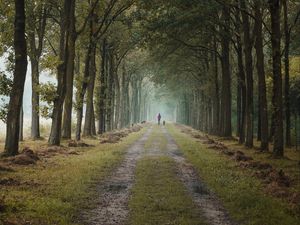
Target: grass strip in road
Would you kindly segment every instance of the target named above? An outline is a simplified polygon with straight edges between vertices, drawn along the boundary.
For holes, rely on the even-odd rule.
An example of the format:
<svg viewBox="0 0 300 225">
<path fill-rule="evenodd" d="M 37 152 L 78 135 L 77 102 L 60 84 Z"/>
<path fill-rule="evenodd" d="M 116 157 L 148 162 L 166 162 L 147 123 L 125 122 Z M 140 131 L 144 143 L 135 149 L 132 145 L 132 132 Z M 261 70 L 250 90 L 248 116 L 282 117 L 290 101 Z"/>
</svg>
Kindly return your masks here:
<svg viewBox="0 0 300 225">
<path fill-rule="evenodd" d="M 174 161 L 167 157 L 163 156 L 161 157 L 146 157 L 140 160 L 137 165 L 136 178 L 136 182 L 132 192 L 132 197 L 129 203 L 130 212 L 129 225 L 202 225 L 206 224 L 191 199 L 188 195 L 183 185 L 176 176 L 176 166 Z"/>
<path fill-rule="evenodd" d="M 150 148 L 154 148 L 158 147 L 160 150 L 165 151 L 167 147 L 167 139 L 166 139 L 164 134 L 162 131 L 162 127 L 158 125 L 153 125 L 153 129 L 148 139 L 145 144 L 145 152 L 147 152 Z"/>
<path fill-rule="evenodd" d="M 287 203 L 268 195 L 264 194 L 261 182 L 246 171 L 237 168 L 236 163 L 215 151 L 208 149 L 203 145 L 191 137 L 182 133 L 173 125 L 168 125 L 168 130 L 175 139 L 180 148 L 184 153 L 185 157 L 194 165 L 201 177 L 208 185 L 220 198 L 229 212 L 232 218 L 238 221 L 242 224 L 253 225 L 298 225 L 300 221 L 299 215 L 290 209 Z"/>
<path fill-rule="evenodd" d="M 0 222 L 6 220 L 11 221 L 11 224 L 23 224 L 23 221 L 30 221 L 25 224 L 48 225 L 68 225 L 75 224 L 74 217 L 79 210 L 86 207 L 91 207 L 96 195 L 96 185 L 111 173 L 111 172 L 122 160 L 126 149 L 145 132 L 145 128 L 137 133 L 132 133 L 121 142 L 114 144 L 105 144 L 101 145 L 81 151 L 81 155 L 59 155 L 49 159 L 47 161 L 43 160 L 34 166 L 19 167 L 17 172 L 4 174 L 0 173 L 0 178 L 7 177 L 17 180 L 22 185 L 0 186 L 0 197 L 5 196 L 5 207 L 0 216 Z"/>
</svg>

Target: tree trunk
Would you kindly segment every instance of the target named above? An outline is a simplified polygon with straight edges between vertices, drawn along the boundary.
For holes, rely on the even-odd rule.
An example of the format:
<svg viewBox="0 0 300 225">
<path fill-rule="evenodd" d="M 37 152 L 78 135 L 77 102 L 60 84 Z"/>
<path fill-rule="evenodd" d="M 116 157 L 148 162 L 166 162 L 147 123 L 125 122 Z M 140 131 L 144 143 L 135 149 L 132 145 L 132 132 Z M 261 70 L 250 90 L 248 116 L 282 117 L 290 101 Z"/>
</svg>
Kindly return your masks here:
<svg viewBox="0 0 300 225">
<path fill-rule="evenodd" d="M 230 47 L 229 49 L 230 41 L 229 37 L 230 29 L 230 12 L 228 7 L 224 5 L 223 10 L 223 18 L 225 22 L 223 33 L 223 34 L 221 38 L 222 56 L 222 87 L 221 116 L 221 136 L 226 137 L 228 137 L 232 135 L 231 120 L 231 85 L 230 62 L 229 55 Z"/>
<path fill-rule="evenodd" d="M 107 126 L 107 131 L 111 131 L 112 129 L 113 110 L 113 90 L 114 72 L 114 58 L 112 53 L 110 51 L 109 58 L 109 67 L 107 81 L 107 89 L 106 108 L 107 118 L 106 122 Z"/>
<path fill-rule="evenodd" d="M 120 96 L 120 84 L 118 74 L 116 70 L 114 74 L 115 91 L 116 92 L 115 97 L 115 106 L 116 104 L 115 113 L 115 124 L 114 128 L 116 129 L 120 129 L 120 125 L 119 121 L 120 115 L 120 110 L 121 106 L 120 105 L 121 101 Z"/>
<path fill-rule="evenodd" d="M 75 53 L 75 45 L 77 37 L 76 31 L 75 28 L 75 7 L 72 7 L 70 14 L 70 33 L 68 42 L 69 42 L 68 54 L 68 58 L 66 72 L 67 79 L 66 82 L 66 93 L 64 105 L 63 119 L 62 132 L 62 138 L 69 139 L 71 139 L 72 127 L 72 117 L 73 95 L 73 91 L 74 75 Z"/>
<path fill-rule="evenodd" d="M 130 107 L 131 107 L 130 103 L 129 88 L 129 81 L 126 81 L 125 86 L 124 94 L 125 98 L 125 103 L 124 107 L 125 111 L 125 121 L 124 126 L 129 126 L 130 124 Z"/>
<path fill-rule="evenodd" d="M 239 83 L 239 74 L 237 71 L 237 78 L 238 82 L 237 87 L 237 98 L 236 102 L 237 116 L 236 132 L 236 136 L 238 136 L 239 137 L 241 129 L 240 130 L 241 124 L 241 117 L 242 119 L 241 112 L 241 105 L 242 107 L 241 100 L 241 87 Z"/>
<path fill-rule="evenodd" d="M 76 129 L 76 133 L 75 137 L 78 142 L 81 138 L 82 127 L 83 113 L 84 99 L 86 92 L 90 79 L 90 71 L 92 54 L 94 54 L 95 49 L 95 45 L 94 41 L 95 41 L 93 25 L 94 27 L 94 20 L 95 18 L 89 20 L 89 40 L 84 63 L 85 65 L 83 79 L 81 87 L 77 90 L 77 108 L 76 112 L 77 116 Z"/>
<path fill-rule="evenodd" d="M 122 66 L 121 83 L 121 94 L 120 111 L 120 115 L 119 120 L 120 128 L 121 128 L 125 127 L 126 113 L 126 96 L 125 92 L 126 80 L 126 71 L 125 64 L 124 62 Z"/>
<path fill-rule="evenodd" d="M 89 78 L 87 88 L 86 107 L 85 120 L 84 127 L 83 136 L 92 136 L 92 132 L 93 114 L 93 109 L 94 91 L 96 74 L 95 59 L 96 49 L 93 45 L 91 53 L 90 64 L 85 66 L 88 66 L 89 72 Z"/>
<path fill-rule="evenodd" d="M 241 37 L 242 35 L 240 25 L 241 24 L 240 17 L 240 10 L 236 10 L 235 17 L 235 26 L 237 35 L 236 36 L 236 48 L 238 69 L 237 74 L 237 111 L 238 115 L 237 120 L 237 127 L 239 140 L 239 144 L 243 144 L 245 141 L 245 121 L 246 99 L 246 86 L 245 75 L 243 57 L 243 49 Z"/>
<path fill-rule="evenodd" d="M 273 155 L 276 157 L 282 157 L 284 152 L 283 129 L 283 113 L 282 108 L 283 104 L 282 95 L 282 85 L 281 62 L 281 50 L 280 43 L 281 39 L 280 20 L 280 0 L 269 0 L 270 13 L 271 17 L 271 39 L 272 47 L 273 69 L 273 99 L 274 121 L 274 142 Z"/>
<path fill-rule="evenodd" d="M 250 35 L 250 26 L 249 17 L 245 11 L 247 10 L 245 0 L 240 0 L 242 11 L 241 10 L 243 24 L 244 40 L 245 65 L 246 75 L 246 140 L 245 145 L 250 148 L 253 147 L 253 71 L 252 64 L 253 66 L 252 57 L 252 41 Z"/>
<path fill-rule="evenodd" d="M 29 53 L 28 55 L 30 59 L 31 63 L 32 90 L 32 97 L 31 101 L 32 105 L 31 131 L 31 139 L 35 140 L 40 138 L 40 118 L 39 107 L 40 101 L 38 89 L 39 87 L 39 65 L 44 43 L 44 40 L 48 9 L 46 5 L 36 8 L 31 4 L 27 9 L 27 15 L 29 15 L 27 21 L 27 25 L 32 29 L 28 29 L 27 36 L 29 44 Z"/>
<path fill-rule="evenodd" d="M 92 112 L 91 127 L 91 133 L 92 135 L 96 135 L 97 134 L 96 130 L 96 126 L 95 113 L 94 103 L 93 102 L 92 108 Z"/>
<path fill-rule="evenodd" d="M 14 75 L 12 89 L 10 94 L 10 98 L 8 107 L 7 122 L 6 132 L 5 149 L 4 155 L 11 156 L 18 154 L 19 142 L 20 118 L 20 113 L 22 105 L 24 86 L 26 77 L 27 65 L 27 48 L 25 36 L 25 17 L 24 0 L 15 0 L 15 12 L 14 35 L 15 64 L 14 71 Z"/>
<path fill-rule="evenodd" d="M 24 115 L 23 104 L 21 107 L 20 118 L 20 122 L 19 137 L 19 141 L 24 141 L 23 131 L 24 123 Z"/>
<path fill-rule="evenodd" d="M 296 147 L 296 151 L 298 151 L 298 117 L 297 113 L 298 115 L 297 111 L 294 116 L 295 116 L 295 139 L 296 137 L 295 143 Z"/>
<path fill-rule="evenodd" d="M 51 130 L 48 142 L 51 145 L 60 145 L 61 137 L 62 114 L 63 110 L 63 105 L 65 97 L 66 91 L 66 66 L 68 59 L 68 54 L 69 42 L 68 44 L 69 36 L 69 16 L 71 8 L 75 6 L 75 0 L 69 1 L 65 0 L 64 5 L 63 12 L 61 12 L 61 24 L 60 29 L 61 27 L 60 36 L 60 52 L 59 56 L 61 61 L 57 68 L 57 93 L 56 91 L 57 96 L 54 101 L 53 111 L 52 116 L 52 123 Z"/>
<path fill-rule="evenodd" d="M 261 97 L 259 96 L 258 96 L 257 114 L 257 141 L 261 142 L 262 135 L 261 132 L 261 112 L 260 114 L 261 108 L 260 103 L 261 99 L 260 101 Z"/>
<path fill-rule="evenodd" d="M 213 113 L 214 111 L 213 120 L 213 126 L 214 126 L 213 130 L 213 134 L 218 135 L 219 133 L 219 127 L 220 119 L 219 121 L 220 109 L 220 105 L 219 86 L 219 77 L 218 62 L 218 58 L 217 53 L 214 53 L 214 70 L 215 68 L 214 75 L 214 92 L 215 90 L 214 98 L 214 102 Z M 217 43 L 214 36 L 214 50 L 217 51 Z"/>
<path fill-rule="evenodd" d="M 107 58 L 105 57 L 107 56 L 106 49 L 106 40 L 105 37 L 102 43 L 102 51 L 101 64 L 100 81 L 99 100 L 99 106 L 98 104 L 99 109 L 98 128 L 98 134 L 101 134 L 105 132 L 105 104 L 104 100 L 106 88 L 105 79 L 106 69 L 105 67 Z"/>
<path fill-rule="evenodd" d="M 288 11 L 287 0 L 283 0 L 284 18 L 284 24 L 285 42 L 284 61 L 285 81 L 284 85 L 285 101 L 285 120 L 286 126 L 285 143 L 287 147 L 291 147 L 291 123 L 290 102 L 290 98 L 289 94 L 290 86 L 289 63 L 289 59 L 290 39 L 290 34 L 288 22 Z"/>
<path fill-rule="evenodd" d="M 89 67 L 91 59 L 92 47 L 91 41 L 90 40 L 89 44 L 85 58 L 85 70 L 84 72 L 82 85 L 80 89 L 76 91 L 78 91 L 77 96 L 78 94 L 77 101 L 77 114 L 76 133 L 76 139 L 78 142 L 81 138 L 81 130 L 82 126 L 83 112 L 84 98 L 88 84 L 89 75 Z"/>
<path fill-rule="evenodd" d="M 138 83 L 137 78 L 135 78 L 131 80 L 132 92 L 132 105 L 131 103 L 132 109 L 132 123 L 137 123 L 139 119 L 139 109 L 138 111 L 139 98 L 138 100 L 139 96 Z"/>
<path fill-rule="evenodd" d="M 38 90 L 39 86 L 39 74 L 40 76 L 39 65 L 41 56 L 44 44 L 45 31 L 47 18 L 48 14 L 47 15 L 48 9 L 45 3 L 42 7 L 35 7 L 34 3 L 28 3 L 26 8 L 27 12 L 27 24 L 30 28 L 27 32 L 28 45 L 29 49 L 28 54 L 31 64 L 31 79 L 32 89 L 31 105 L 32 103 L 31 112 L 31 139 L 35 140 L 40 138 L 40 116 L 39 109 L 40 99 Z M 33 23 L 36 25 L 32 27 Z"/>
<path fill-rule="evenodd" d="M 262 23 L 263 17 L 262 19 L 261 5 L 261 1 L 259 0 L 255 0 L 255 5 L 254 3 L 255 11 L 255 31 L 256 37 L 255 46 L 257 58 L 256 63 L 257 72 L 258 76 L 259 98 L 259 126 L 260 124 L 259 129 L 261 137 L 261 145 L 260 147 L 262 151 L 268 150 L 269 140 L 268 129 L 268 111 L 267 104 L 266 83 L 265 78 L 264 59 L 263 44 Z"/>
<path fill-rule="evenodd" d="M 40 138 L 40 125 L 39 106 L 39 101 L 40 103 L 38 90 L 39 84 L 39 62 L 35 57 L 31 57 L 31 66 L 32 86 L 32 111 L 31 130 L 31 138 L 34 140 Z"/>
</svg>

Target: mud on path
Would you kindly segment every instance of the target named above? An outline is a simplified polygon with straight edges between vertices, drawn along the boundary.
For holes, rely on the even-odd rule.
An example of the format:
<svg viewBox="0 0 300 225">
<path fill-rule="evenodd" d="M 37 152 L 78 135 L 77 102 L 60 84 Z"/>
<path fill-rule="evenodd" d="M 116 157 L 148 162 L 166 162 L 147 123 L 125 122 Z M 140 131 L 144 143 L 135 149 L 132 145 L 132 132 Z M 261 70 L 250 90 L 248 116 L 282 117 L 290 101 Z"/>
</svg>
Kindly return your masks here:
<svg viewBox="0 0 300 225">
<path fill-rule="evenodd" d="M 136 164 L 143 154 L 144 145 L 148 138 L 151 132 L 152 128 L 148 128 L 148 131 L 137 141 L 130 147 L 128 148 L 123 162 L 105 182 L 98 187 L 99 191 L 98 202 L 97 206 L 94 209 L 83 212 L 81 216 L 82 223 L 88 225 L 125 225 L 127 220 L 129 211 L 128 207 L 128 203 L 131 189 L 134 183 L 134 176 Z"/>
<path fill-rule="evenodd" d="M 189 194 L 192 198 L 195 203 L 203 213 L 204 217 L 206 217 L 208 223 L 212 225 L 237 225 L 229 217 L 225 209 L 217 198 L 207 187 L 203 181 L 201 181 L 198 174 L 194 168 L 184 157 L 174 140 L 165 128 L 163 128 L 163 132 L 168 142 L 167 146 L 168 154 L 176 162 L 178 170 L 178 176 L 186 188 Z"/>
</svg>

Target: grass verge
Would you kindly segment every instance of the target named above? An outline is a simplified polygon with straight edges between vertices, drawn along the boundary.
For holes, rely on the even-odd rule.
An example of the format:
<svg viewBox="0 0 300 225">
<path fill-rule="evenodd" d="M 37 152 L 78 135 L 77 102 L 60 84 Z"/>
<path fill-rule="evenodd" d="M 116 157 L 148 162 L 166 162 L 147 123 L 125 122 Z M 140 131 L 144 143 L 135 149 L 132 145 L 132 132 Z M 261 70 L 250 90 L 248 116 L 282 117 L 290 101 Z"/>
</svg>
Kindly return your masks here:
<svg viewBox="0 0 300 225">
<path fill-rule="evenodd" d="M 0 223 L 6 221 L 20 225 L 25 221 L 30 221 L 30 224 L 49 225 L 67 225 L 76 224 L 75 220 L 75 216 L 78 211 L 88 206 L 92 201 L 96 192 L 96 184 L 110 174 L 110 173 L 121 161 L 127 148 L 144 133 L 145 129 L 137 133 L 132 133 L 121 142 L 116 144 L 107 144 L 99 145 L 93 148 L 82 150 L 80 155 L 69 156 L 61 155 L 39 162 L 36 166 L 17 167 L 17 172 L 11 173 L 0 173 L 0 178 L 8 177 L 19 182 L 15 185 L 1 186 L 0 196 L 5 196 L 4 205 L 4 210 L 0 217 Z"/>
<path fill-rule="evenodd" d="M 181 182 L 176 178 L 176 169 L 174 161 L 167 157 L 145 157 L 138 162 L 136 174 L 136 182 L 132 192 L 132 198 L 129 203 L 130 213 L 129 223 L 132 225 L 201 225 L 205 224 L 204 220 L 201 218 L 201 214 L 197 210 L 191 199 L 187 194 Z"/>
<path fill-rule="evenodd" d="M 208 185 L 220 198 L 234 220 L 238 221 L 242 224 L 253 225 L 296 225 L 300 222 L 299 217 L 295 212 L 290 209 L 288 204 L 280 200 L 264 194 L 261 182 L 246 171 L 237 168 L 236 163 L 230 159 L 218 153 L 207 148 L 188 135 L 182 133 L 172 125 L 167 125 L 168 129 L 175 139 L 180 148 L 189 161 L 194 165 L 202 178 Z"/>
</svg>

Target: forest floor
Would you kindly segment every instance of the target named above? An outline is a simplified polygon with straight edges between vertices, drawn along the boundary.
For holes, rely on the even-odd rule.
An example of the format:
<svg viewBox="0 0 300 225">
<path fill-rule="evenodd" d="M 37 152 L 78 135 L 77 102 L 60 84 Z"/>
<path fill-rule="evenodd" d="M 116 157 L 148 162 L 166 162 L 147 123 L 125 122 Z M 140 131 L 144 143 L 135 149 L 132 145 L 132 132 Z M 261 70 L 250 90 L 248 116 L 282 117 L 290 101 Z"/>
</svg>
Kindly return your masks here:
<svg viewBox="0 0 300 225">
<path fill-rule="evenodd" d="M 141 130 L 137 129 L 128 135 L 124 131 L 104 135 L 101 140 L 95 139 L 85 140 L 90 146 L 74 148 L 68 147 L 54 151 L 50 149 L 39 151 L 41 143 L 24 142 L 23 146 L 28 146 L 40 158 L 36 163 L 28 165 L 15 165 L 19 158 L 0 163 L 0 196 L 4 196 L 0 202 L 0 224 L 14 224 L 109 225 L 206 225 L 248 224 L 263 225 L 293 225 L 299 224 L 300 171 L 298 154 L 292 150 L 288 150 L 284 159 L 271 159 L 269 153 L 259 153 L 255 150 L 246 149 L 232 140 L 226 140 L 206 135 L 185 126 L 169 124 L 165 127 L 149 124 Z M 79 143 L 65 143 L 72 146 Z"/>
</svg>

